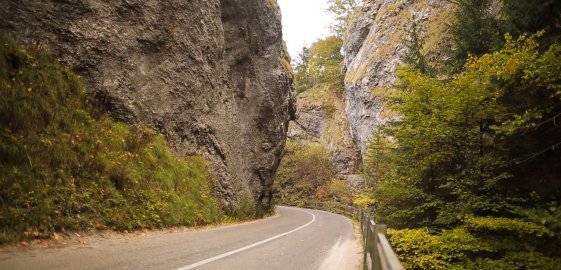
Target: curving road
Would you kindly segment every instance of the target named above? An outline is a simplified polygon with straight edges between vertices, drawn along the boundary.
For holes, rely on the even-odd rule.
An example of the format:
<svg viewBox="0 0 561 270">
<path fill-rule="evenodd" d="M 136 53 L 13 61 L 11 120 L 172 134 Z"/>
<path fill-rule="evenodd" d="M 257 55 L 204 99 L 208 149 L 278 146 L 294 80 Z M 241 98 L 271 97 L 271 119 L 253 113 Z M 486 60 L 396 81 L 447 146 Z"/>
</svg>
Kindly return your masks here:
<svg viewBox="0 0 561 270">
<path fill-rule="evenodd" d="M 284 269 L 359 270 L 362 254 L 359 241 L 355 236 L 354 225 L 347 219 L 338 215 L 322 211 L 285 207 L 277 207 L 277 216 L 257 221 L 198 231 L 157 234 L 153 236 L 96 241 L 86 246 L 77 246 L 54 249 L 33 249 L 0 255 L 0 269 L 163 269 L 167 270 L 208 269 L 218 269 L 269 270 Z"/>
</svg>

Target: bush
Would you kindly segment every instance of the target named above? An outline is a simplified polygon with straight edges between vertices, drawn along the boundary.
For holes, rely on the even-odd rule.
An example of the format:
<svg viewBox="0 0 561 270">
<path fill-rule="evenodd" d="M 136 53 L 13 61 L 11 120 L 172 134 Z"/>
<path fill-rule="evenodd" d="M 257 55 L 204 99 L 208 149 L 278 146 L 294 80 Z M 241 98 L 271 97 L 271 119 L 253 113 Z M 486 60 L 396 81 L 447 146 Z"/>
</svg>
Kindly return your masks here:
<svg viewBox="0 0 561 270">
<path fill-rule="evenodd" d="M 416 229 L 388 230 L 390 241 L 398 254 L 405 269 L 553 269 L 557 269 L 561 263 L 559 259 L 535 250 L 534 245 L 537 239 L 531 236 L 539 225 L 522 222 L 516 220 L 472 217 L 468 223 L 451 230 L 445 230 L 438 233 L 430 231 L 426 228 Z M 499 234 L 494 234 L 498 228 L 505 231 Z M 526 238 L 517 238 L 520 234 L 528 236 Z M 525 226 L 508 226 L 515 224 L 521 225 Z M 538 231 L 546 230 L 543 226 Z M 473 228 L 475 222 L 477 229 Z M 515 233 L 510 235 L 507 231 Z"/>
<path fill-rule="evenodd" d="M 408 228 L 393 233 L 392 241 L 409 269 L 560 269 L 560 212 L 557 201 L 561 192 L 559 181 L 559 155 L 556 148 L 561 138 L 555 123 L 561 109 L 559 101 L 561 46 L 555 44 L 540 50 L 536 39 L 544 34 L 540 32 L 530 37 L 523 35 L 515 39 L 506 34 L 505 45 L 501 50 L 468 60 L 465 71 L 445 80 L 407 68 L 399 70 L 401 85 L 391 104 L 401 115 L 400 120 L 380 129 L 371 146 L 371 153 L 366 160 L 370 163 L 367 171 L 378 180 L 374 193 L 377 220 L 394 228 Z"/>
<path fill-rule="evenodd" d="M 331 202 L 348 205 L 352 204 L 353 196 L 347 181 L 335 178 L 335 171 L 328 159 L 330 153 L 321 144 L 314 142 L 292 140 L 288 141 L 285 154 L 283 158 L 275 179 L 275 203 L 286 205 L 301 207 L 321 208 L 329 211 L 327 203 Z"/>
<path fill-rule="evenodd" d="M 347 205 L 351 205 L 353 202 L 353 196 L 351 192 L 349 184 L 346 180 L 334 179 L 327 184 L 327 190 L 329 191 L 330 197 L 336 201 L 340 202 Z"/>
<path fill-rule="evenodd" d="M 276 182 L 282 186 L 288 184 L 292 185 L 296 183 L 303 185 L 309 186 L 312 188 L 316 188 L 328 181 L 333 177 L 335 172 L 329 162 L 329 153 L 321 144 L 313 142 L 293 141 L 288 141 L 283 158 L 278 170 L 276 177 Z"/>
</svg>

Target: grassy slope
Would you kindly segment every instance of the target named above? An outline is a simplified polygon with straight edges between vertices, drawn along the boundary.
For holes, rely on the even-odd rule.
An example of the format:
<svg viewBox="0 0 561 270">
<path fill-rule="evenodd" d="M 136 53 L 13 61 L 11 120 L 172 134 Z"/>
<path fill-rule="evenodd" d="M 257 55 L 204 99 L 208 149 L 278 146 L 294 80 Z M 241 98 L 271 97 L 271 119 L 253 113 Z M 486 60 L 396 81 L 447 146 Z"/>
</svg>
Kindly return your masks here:
<svg viewBox="0 0 561 270">
<path fill-rule="evenodd" d="M 0 37 L 0 157 L 0 244 L 35 237 L 49 237 L 54 231 L 83 230 L 108 228 L 120 230 L 169 226 L 203 224 L 217 221 L 224 216 L 217 202 L 211 195 L 205 161 L 202 157 L 191 157 L 180 159 L 174 156 L 166 145 L 164 137 L 148 129 L 140 131 L 102 116 L 98 120 L 91 117 L 94 111 L 85 98 L 79 78 L 69 69 L 60 65 L 52 56 L 40 50 L 24 50 L 8 38 Z"/>
</svg>

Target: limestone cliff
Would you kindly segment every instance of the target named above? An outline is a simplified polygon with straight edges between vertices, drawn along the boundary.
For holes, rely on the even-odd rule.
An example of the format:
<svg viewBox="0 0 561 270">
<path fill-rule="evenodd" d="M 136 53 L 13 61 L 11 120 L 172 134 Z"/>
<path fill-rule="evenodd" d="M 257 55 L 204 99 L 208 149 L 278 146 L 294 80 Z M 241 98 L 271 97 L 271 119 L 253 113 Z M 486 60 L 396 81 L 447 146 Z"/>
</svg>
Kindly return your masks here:
<svg viewBox="0 0 561 270">
<path fill-rule="evenodd" d="M 30 0 L 24 4 L 17 0 L 3 0 L 0 5 L 0 30 L 24 44 L 44 47 L 81 76 L 87 87 L 88 94 L 96 99 L 104 110 L 114 118 L 139 126 L 150 126 L 166 135 L 170 145 L 178 155 L 201 154 L 209 160 L 211 176 L 215 182 L 217 192 L 226 205 L 233 206 L 246 193 L 259 204 L 265 207 L 269 202 L 273 177 L 284 145 L 289 120 L 294 114 L 292 79 L 280 62 L 283 56 L 280 13 L 274 1 L 260 0 L 194 0 L 190 1 L 172 0 L 159 1 L 123 0 L 78 0 L 74 1 Z"/>
<path fill-rule="evenodd" d="M 396 118 L 385 107 L 383 100 L 384 92 L 395 83 L 397 67 L 402 64 L 401 59 L 407 49 L 404 43 L 408 32 L 414 22 L 418 26 L 425 41 L 423 51 L 431 59 L 439 56 L 438 50 L 446 45 L 446 22 L 451 19 L 452 6 L 449 2 L 436 0 L 367 0 L 354 13 L 345 35 L 343 48 L 345 56 L 344 62 L 346 111 L 351 128 L 352 137 L 364 155 L 372 133 L 377 127 Z"/>
<path fill-rule="evenodd" d="M 345 106 L 340 94 L 337 95 L 336 84 L 324 84 L 305 91 L 297 96 L 297 111 L 295 121 L 290 122 L 288 134 L 289 139 L 319 142 L 330 154 L 329 160 L 335 171 L 340 177 L 345 178 L 349 175 L 354 174 L 360 162 L 360 156 L 352 139 L 349 132 L 349 124 L 344 110 Z"/>
</svg>

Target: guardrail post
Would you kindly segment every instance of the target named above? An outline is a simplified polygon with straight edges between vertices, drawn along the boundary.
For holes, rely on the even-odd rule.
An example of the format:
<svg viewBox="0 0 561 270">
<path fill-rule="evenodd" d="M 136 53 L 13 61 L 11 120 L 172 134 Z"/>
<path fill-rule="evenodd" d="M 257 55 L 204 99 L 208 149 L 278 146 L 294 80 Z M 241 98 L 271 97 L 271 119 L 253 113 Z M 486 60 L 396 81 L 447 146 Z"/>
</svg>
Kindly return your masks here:
<svg viewBox="0 0 561 270">
<path fill-rule="evenodd" d="M 361 218 L 361 224 L 363 235 L 364 244 L 366 245 L 367 233 L 367 229 L 368 219 L 367 215 L 363 214 Z"/>
<path fill-rule="evenodd" d="M 364 254 L 363 263 L 364 267 L 362 268 L 365 270 L 372 270 L 369 267 L 368 258 L 370 250 L 369 247 L 369 231 L 367 226 L 369 225 L 366 223 L 370 221 L 364 216 L 362 216 L 361 220 L 361 224 L 363 235 L 364 252 L 362 253 Z"/>
<path fill-rule="evenodd" d="M 374 230 L 374 237 L 375 241 L 374 248 L 374 263 L 373 263 L 376 267 L 372 269 L 381 270 L 383 270 L 382 262 L 382 258 L 380 258 L 379 246 L 380 238 L 379 239 L 380 234 L 386 235 L 385 234 L 387 229 L 387 225 L 375 225 Z"/>
<path fill-rule="evenodd" d="M 387 225 L 383 224 L 379 225 L 376 225 L 376 232 L 377 234 L 382 233 L 380 234 L 386 235 L 387 227 Z"/>
<path fill-rule="evenodd" d="M 380 266 L 380 260 L 378 250 L 378 244 L 379 240 L 378 238 L 377 229 L 379 225 L 373 224 L 372 229 L 372 234 L 373 234 L 371 239 L 372 245 L 371 251 L 372 255 L 371 254 L 372 260 L 372 270 L 382 270 Z"/>
</svg>

